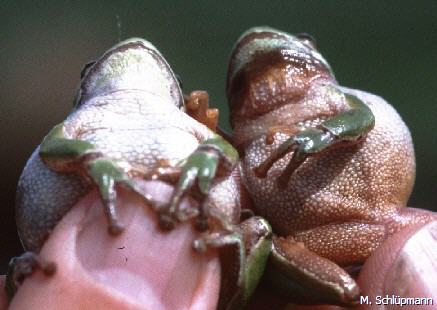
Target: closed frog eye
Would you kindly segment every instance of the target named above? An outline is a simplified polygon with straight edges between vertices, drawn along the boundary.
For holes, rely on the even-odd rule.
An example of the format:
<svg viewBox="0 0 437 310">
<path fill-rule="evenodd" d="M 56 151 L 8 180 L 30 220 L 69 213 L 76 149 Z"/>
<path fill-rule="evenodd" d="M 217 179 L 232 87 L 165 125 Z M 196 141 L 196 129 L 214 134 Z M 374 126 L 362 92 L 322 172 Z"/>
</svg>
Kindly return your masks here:
<svg viewBox="0 0 437 310">
<path fill-rule="evenodd" d="M 314 49 L 317 49 L 317 44 L 315 39 L 314 38 L 314 37 L 307 33 L 299 33 L 301 34 L 297 34 L 296 36 L 301 42 Z"/>
</svg>

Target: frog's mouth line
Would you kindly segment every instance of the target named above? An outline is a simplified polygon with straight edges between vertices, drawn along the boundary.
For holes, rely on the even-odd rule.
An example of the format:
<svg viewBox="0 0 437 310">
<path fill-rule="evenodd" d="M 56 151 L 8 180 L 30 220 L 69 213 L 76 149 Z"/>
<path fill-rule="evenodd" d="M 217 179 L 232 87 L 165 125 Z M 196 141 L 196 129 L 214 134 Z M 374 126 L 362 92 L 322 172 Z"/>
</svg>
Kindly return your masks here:
<svg viewBox="0 0 437 310">
<path fill-rule="evenodd" d="M 219 277 L 220 269 L 216 253 L 200 254 L 193 251 L 192 242 L 198 235 L 189 223 L 180 224 L 175 230 L 164 234 L 158 227 L 155 213 L 142 202 L 140 197 L 120 190 L 118 213 L 122 222 L 125 226 L 125 231 L 118 237 L 110 236 L 107 232 L 107 224 L 97 192 L 92 192 L 80 201 L 60 222 L 43 248 L 41 254 L 45 259 L 56 262 L 59 271 L 52 277 L 48 278 L 38 273 L 26 280 L 16 296 L 17 301 L 25 299 L 35 307 L 40 302 L 47 309 L 58 309 L 70 304 L 88 309 L 213 309 L 217 303 L 220 281 Z M 144 183 L 149 189 L 162 197 L 170 198 L 171 186 L 161 183 L 151 182 Z M 32 295 L 27 298 L 20 297 L 20 293 Z"/>
</svg>

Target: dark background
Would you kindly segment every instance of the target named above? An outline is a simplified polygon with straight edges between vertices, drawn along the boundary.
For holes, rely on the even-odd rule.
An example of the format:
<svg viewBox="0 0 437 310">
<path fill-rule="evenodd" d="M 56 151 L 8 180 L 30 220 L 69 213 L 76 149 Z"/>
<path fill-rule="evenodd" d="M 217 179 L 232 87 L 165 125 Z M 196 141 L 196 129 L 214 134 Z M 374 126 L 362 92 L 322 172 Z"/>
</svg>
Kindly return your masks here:
<svg viewBox="0 0 437 310">
<path fill-rule="evenodd" d="M 155 44 L 183 80 L 185 90 L 207 89 L 212 97 L 211 102 L 221 110 L 221 125 L 228 129 L 224 90 L 227 62 L 232 46 L 241 33 L 254 25 L 268 25 L 291 33 L 310 32 L 317 40 L 319 48 L 330 63 L 342 85 L 369 91 L 382 96 L 394 105 L 412 132 L 417 158 L 417 173 L 416 186 L 409 205 L 436 210 L 435 200 L 437 169 L 437 97 L 437 2 L 433 1 L 241 1 L 131 1 L 52 1 L 42 5 L 35 1 L 0 1 L 0 140 L 1 144 L 0 161 L 0 211 L 0 273 L 4 273 L 9 257 L 19 254 L 21 250 L 16 233 L 13 214 L 15 189 L 19 175 L 28 157 L 50 128 L 64 119 L 70 110 L 82 65 L 97 57 L 121 39 L 136 36 L 145 38 Z"/>
</svg>

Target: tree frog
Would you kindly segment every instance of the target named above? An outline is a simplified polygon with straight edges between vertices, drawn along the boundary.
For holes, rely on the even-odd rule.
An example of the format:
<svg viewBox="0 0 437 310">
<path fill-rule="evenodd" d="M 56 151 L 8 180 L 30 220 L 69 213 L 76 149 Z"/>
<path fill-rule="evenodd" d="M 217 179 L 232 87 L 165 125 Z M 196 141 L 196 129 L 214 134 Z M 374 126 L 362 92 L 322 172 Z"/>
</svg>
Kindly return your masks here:
<svg viewBox="0 0 437 310">
<path fill-rule="evenodd" d="M 353 278 L 342 268 L 362 264 L 383 241 L 404 227 L 437 219 L 436 215 L 425 210 L 405 208 L 415 177 L 415 159 L 411 137 L 408 129 L 394 108 L 380 97 L 361 91 L 343 87 L 338 84 L 328 63 L 318 51 L 314 41 L 307 35 L 291 35 L 265 26 L 251 29 L 242 35 L 233 49 L 228 70 L 227 93 L 230 110 L 230 119 L 233 130 L 232 140 L 242 157 L 240 165 L 243 183 L 252 197 L 254 212 L 268 220 L 274 232 L 273 246 L 268 277 L 282 288 L 292 288 L 287 294 L 295 294 L 295 299 L 313 302 L 349 305 L 356 303 L 361 293 Z"/>
<path fill-rule="evenodd" d="M 109 234 L 116 235 L 123 232 L 123 224 L 118 220 L 116 203 L 117 191 L 121 186 L 139 195 L 158 211 L 160 227 L 170 229 L 179 222 L 195 218 L 197 229 L 208 233 L 194 242 L 195 248 L 200 251 L 209 246 L 219 247 L 234 259 L 222 255 L 223 266 L 222 295 L 220 301 L 220 308 L 237 306 L 249 297 L 263 271 L 263 267 L 271 247 L 270 227 L 266 221 L 258 217 L 253 217 L 236 226 L 240 221 L 240 197 L 238 180 L 232 172 L 238 159 L 237 151 L 217 134 L 185 113 L 185 102 L 177 78 L 164 58 L 152 44 L 142 39 L 134 38 L 117 44 L 96 61 L 87 65 L 82 72 L 81 82 L 75 98 L 73 111 L 64 121 L 53 128 L 34 152 L 27 163 L 19 181 L 17 194 L 16 217 L 19 234 L 24 247 L 29 252 L 13 260 L 9 277 L 9 288 L 13 291 L 26 275 L 32 272 L 32 268 L 41 268 L 48 274 L 54 271 L 53 264 L 46 263 L 37 255 L 51 230 L 79 199 L 93 188 L 98 188 L 107 216 Z M 137 179 L 159 178 L 175 182 L 175 190 L 169 203 L 161 204 L 138 186 Z M 201 111 L 207 111 L 207 96 L 201 91 L 186 97 L 187 102 L 198 102 Z M 196 199 L 199 205 L 191 210 L 180 210 L 179 204 L 183 196 L 188 194 Z"/>
</svg>

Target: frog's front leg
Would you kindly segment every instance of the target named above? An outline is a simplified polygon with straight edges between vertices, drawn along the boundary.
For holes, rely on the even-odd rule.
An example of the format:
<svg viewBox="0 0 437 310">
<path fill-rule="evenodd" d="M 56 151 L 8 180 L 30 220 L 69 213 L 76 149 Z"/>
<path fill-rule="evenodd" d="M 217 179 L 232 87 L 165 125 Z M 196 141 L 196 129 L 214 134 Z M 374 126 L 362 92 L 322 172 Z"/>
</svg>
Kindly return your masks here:
<svg viewBox="0 0 437 310">
<path fill-rule="evenodd" d="M 278 186 L 285 187 L 294 171 L 305 161 L 307 157 L 316 154 L 341 143 L 354 143 L 364 136 L 374 127 L 375 119 L 373 113 L 367 105 L 355 96 L 348 94 L 344 94 L 349 107 L 347 110 L 325 121 L 317 127 L 306 129 L 288 139 L 274 152 L 254 170 L 255 174 L 261 178 L 266 177 L 268 171 L 274 163 L 283 157 L 289 152 L 293 152 L 292 158 L 278 179 Z M 271 132 L 267 137 L 267 142 L 271 143 L 272 129 Z M 274 131 L 283 131 L 279 128 Z M 287 127 L 283 129 L 287 133 Z"/>
<path fill-rule="evenodd" d="M 218 135 L 215 135 L 211 138 L 206 140 L 185 160 L 179 165 L 182 167 L 179 179 L 169 204 L 164 208 L 159 209 L 160 219 L 159 217 L 160 226 L 164 229 L 172 229 L 177 221 L 181 221 L 185 220 L 187 216 L 190 217 L 196 216 L 197 219 L 196 226 L 199 231 L 204 231 L 208 229 L 208 219 L 210 216 L 208 200 L 209 191 L 214 180 L 218 177 L 229 177 L 238 159 L 238 154 L 234 148 L 226 141 Z M 199 203 L 199 207 L 194 214 L 188 215 L 179 208 L 181 200 L 189 190 Z"/>
<path fill-rule="evenodd" d="M 123 167 L 124 163 L 119 163 L 107 157 L 95 147 L 92 143 L 82 140 L 68 138 L 64 132 L 64 124 L 62 123 L 53 128 L 45 138 L 41 145 L 39 154 L 43 162 L 55 171 L 64 172 L 71 172 L 79 174 L 83 176 L 97 186 L 103 203 L 108 220 L 108 230 L 111 235 L 119 235 L 123 230 L 123 225 L 119 222 L 116 209 L 116 201 L 117 195 L 116 186 L 121 185 L 141 195 L 147 202 L 151 202 L 151 198 L 141 192 L 137 187 L 134 181 L 128 176 L 127 171 L 128 167 Z"/>
<path fill-rule="evenodd" d="M 128 177 L 126 173 L 119 164 L 106 157 L 91 143 L 87 141 L 67 137 L 63 122 L 53 128 L 44 139 L 39 148 L 39 156 L 44 163 L 54 171 L 59 172 L 64 172 L 77 174 L 84 177 L 97 187 L 103 202 L 109 223 L 108 228 L 109 233 L 113 235 L 121 234 L 123 227 L 119 221 L 117 215 L 115 203 L 117 197 L 116 186 L 121 185 L 141 194 L 144 199 L 149 200 L 147 196 L 142 194 L 138 189 L 134 181 Z M 8 292 L 9 298 L 12 298 L 20 283 L 36 269 L 40 269 L 47 275 L 53 274 L 55 265 L 51 262 L 45 262 L 36 252 L 27 252 L 22 255 L 11 260 L 8 272 L 6 287 Z M 32 251 L 38 252 L 41 244 L 33 245 Z M 42 229 L 45 234 L 49 231 Z M 41 238 L 37 237 L 35 239 L 41 241 Z M 54 213 L 59 212 L 59 210 L 55 210 Z"/>
</svg>

